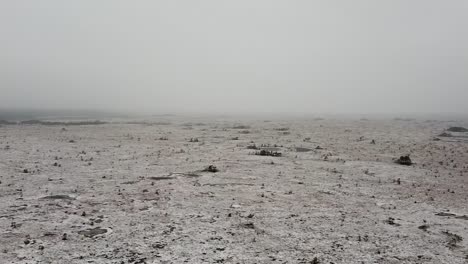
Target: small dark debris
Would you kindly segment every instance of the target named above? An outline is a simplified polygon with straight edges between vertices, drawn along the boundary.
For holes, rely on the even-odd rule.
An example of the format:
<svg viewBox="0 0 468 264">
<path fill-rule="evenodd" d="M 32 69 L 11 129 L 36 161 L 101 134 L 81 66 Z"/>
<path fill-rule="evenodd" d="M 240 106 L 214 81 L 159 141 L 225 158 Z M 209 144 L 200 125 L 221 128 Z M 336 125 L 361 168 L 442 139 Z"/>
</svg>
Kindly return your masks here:
<svg viewBox="0 0 468 264">
<path fill-rule="evenodd" d="M 254 223 L 245 223 L 240 225 L 244 228 L 250 229 L 254 229 L 255 228 Z"/>
<path fill-rule="evenodd" d="M 165 243 L 161 242 L 157 242 L 153 244 L 152 243 L 152 247 L 156 249 L 162 249 L 166 247 L 168 245 Z"/>
<path fill-rule="evenodd" d="M 258 148 L 254 143 L 253 145 L 249 145 L 245 148 L 250 149 L 257 150 Z"/>
</svg>

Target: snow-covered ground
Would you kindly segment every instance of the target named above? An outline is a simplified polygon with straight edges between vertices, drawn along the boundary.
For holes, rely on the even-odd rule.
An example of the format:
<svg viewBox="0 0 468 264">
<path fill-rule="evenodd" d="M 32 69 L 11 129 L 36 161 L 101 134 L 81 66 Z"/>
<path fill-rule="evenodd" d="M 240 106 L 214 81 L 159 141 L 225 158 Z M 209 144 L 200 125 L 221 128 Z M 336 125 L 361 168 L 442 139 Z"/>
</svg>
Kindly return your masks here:
<svg viewBox="0 0 468 264">
<path fill-rule="evenodd" d="M 468 263 L 468 142 L 463 133 L 453 133 L 457 137 L 435 137 L 451 126 L 468 126 L 464 123 L 406 120 L 209 120 L 194 121 L 175 119 L 152 123 L 114 124 L 80 126 L 4 125 L 0 127 L 0 263 L 304 263 Z M 252 153 L 261 149 L 262 144 L 270 150 L 281 152 L 281 157 L 257 156 Z M 398 165 L 393 160 L 408 153 L 415 164 L 411 166 Z M 220 170 L 216 173 L 202 171 L 210 164 Z M 255 144 L 258 150 L 246 148 Z"/>
</svg>

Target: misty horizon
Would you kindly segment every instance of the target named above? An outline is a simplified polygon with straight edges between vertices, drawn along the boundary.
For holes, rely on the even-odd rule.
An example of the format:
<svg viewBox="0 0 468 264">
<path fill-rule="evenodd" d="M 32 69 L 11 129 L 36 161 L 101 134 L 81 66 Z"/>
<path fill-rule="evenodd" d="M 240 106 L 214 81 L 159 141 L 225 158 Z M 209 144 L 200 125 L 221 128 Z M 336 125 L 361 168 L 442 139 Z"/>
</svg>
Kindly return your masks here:
<svg viewBox="0 0 468 264">
<path fill-rule="evenodd" d="M 0 28 L 3 40 L 0 44 L 0 109 L 62 109 L 162 113 L 299 113 L 364 114 L 368 113 L 397 114 L 468 113 L 468 18 L 468 1 L 388 1 L 318 2 L 246 1 L 226 2 L 210 1 L 190 2 L 143 1 L 136 3 L 120 1 L 82 1 L 71 4 L 60 1 L 23 2 L 13 1 L 2 3 L 0 10 Z"/>
</svg>

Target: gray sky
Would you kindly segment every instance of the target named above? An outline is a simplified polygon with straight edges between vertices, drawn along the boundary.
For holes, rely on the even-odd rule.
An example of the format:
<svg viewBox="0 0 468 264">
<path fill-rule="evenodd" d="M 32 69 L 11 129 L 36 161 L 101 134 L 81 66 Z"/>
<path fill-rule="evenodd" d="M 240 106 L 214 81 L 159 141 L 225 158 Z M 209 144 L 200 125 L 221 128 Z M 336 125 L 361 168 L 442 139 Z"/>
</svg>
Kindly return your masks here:
<svg viewBox="0 0 468 264">
<path fill-rule="evenodd" d="M 248 0 L 152 1 L 85 0 L 75 1 L 53 0 L 0 0 L 0 108 L 78 108 L 168 111 L 268 112 L 401 113 L 455 112 L 468 114 L 468 0 L 341 0 L 305 1 Z"/>
</svg>

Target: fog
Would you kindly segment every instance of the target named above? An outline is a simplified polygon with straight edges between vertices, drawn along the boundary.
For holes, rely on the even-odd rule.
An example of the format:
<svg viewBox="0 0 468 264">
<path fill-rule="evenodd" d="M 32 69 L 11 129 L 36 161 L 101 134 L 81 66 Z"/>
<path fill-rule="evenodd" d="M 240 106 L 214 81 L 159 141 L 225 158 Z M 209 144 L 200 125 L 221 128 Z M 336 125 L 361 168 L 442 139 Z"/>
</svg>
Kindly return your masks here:
<svg viewBox="0 0 468 264">
<path fill-rule="evenodd" d="M 416 0 L 296 1 L 225 1 L 215 0 L 193 1 L 93 1 L 89 0 L 73 1 L 53 0 L 31 1 L 5 1 L 0 2 L 0 108 L 87 109 L 181 112 L 223 112 L 378 113 L 468 113 L 468 0 Z"/>
</svg>

